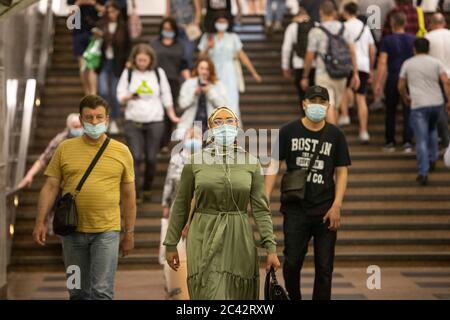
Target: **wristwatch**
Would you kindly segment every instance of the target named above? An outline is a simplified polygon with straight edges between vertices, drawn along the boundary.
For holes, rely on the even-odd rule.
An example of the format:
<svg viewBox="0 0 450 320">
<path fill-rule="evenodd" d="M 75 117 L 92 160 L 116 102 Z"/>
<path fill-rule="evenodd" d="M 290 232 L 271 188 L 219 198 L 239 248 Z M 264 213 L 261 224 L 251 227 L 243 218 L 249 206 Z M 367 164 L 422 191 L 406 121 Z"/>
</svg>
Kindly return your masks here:
<svg viewBox="0 0 450 320">
<path fill-rule="evenodd" d="M 124 229 L 123 232 L 126 233 L 134 233 L 134 229 Z"/>
</svg>

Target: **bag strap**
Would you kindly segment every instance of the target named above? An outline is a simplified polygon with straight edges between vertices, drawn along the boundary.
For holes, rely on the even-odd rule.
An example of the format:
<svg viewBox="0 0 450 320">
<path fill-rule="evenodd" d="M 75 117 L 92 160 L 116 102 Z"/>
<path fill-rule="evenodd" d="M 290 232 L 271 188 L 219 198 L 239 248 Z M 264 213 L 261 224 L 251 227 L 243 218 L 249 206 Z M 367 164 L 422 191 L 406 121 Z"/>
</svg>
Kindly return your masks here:
<svg viewBox="0 0 450 320">
<path fill-rule="evenodd" d="M 155 74 L 157 79 L 158 87 L 159 85 L 160 96 L 162 96 L 161 80 L 160 73 L 159 69 L 161 68 L 157 67 L 156 67 L 154 71 L 155 71 Z"/>
<path fill-rule="evenodd" d="M 271 282 L 275 284 L 279 284 L 278 283 L 275 272 L 273 265 L 272 268 L 271 266 L 269 273 L 270 271 Z"/>
<path fill-rule="evenodd" d="M 128 70 L 128 89 L 129 89 L 132 77 L 133 69 L 131 68 L 126 69 Z"/>
<path fill-rule="evenodd" d="M 323 129 L 323 131 L 319 139 L 319 142 L 316 149 L 314 154 L 308 165 L 308 167 L 306 172 L 308 175 L 313 166 L 315 162 L 322 147 L 327 129 L 327 125 L 325 122 L 325 125 Z"/>
<path fill-rule="evenodd" d="M 365 30 L 366 26 L 366 24 L 364 23 L 361 31 L 358 36 L 354 41 L 355 43 L 359 41 L 361 38 Z"/>
<path fill-rule="evenodd" d="M 343 23 L 341 23 L 341 28 L 338 34 L 336 35 L 342 38 L 345 30 L 345 24 Z"/>
<path fill-rule="evenodd" d="M 328 38 L 331 38 L 335 36 L 336 35 L 334 35 L 326 28 L 322 25 L 317 26 L 326 34 Z"/>
<path fill-rule="evenodd" d="M 74 198 L 77 196 L 86 180 L 94 168 L 100 158 L 101 157 L 110 141 L 111 140 L 108 136 L 97 153 L 87 169 L 79 183 L 76 188 L 75 193 L 73 197 Z"/>
</svg>

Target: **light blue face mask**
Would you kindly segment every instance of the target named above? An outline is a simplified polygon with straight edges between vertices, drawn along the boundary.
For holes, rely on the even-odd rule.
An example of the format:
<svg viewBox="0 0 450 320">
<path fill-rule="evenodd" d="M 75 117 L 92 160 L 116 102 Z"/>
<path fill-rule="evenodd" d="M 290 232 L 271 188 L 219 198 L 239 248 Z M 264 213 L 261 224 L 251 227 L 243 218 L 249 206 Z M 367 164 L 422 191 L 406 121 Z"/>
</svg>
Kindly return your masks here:
<svg viewBox="0 0 450 320">
<path fill-rule="evenodd" d="M 223 32 L 227 30 L 229 25 L 228 23 L 215 23 L 215 27 L 217 31 Z"/>
<path fill-rule="evenodd" d="M 163 38 L 168 38 L 173 39 L 175 36 L 175 32 L 171 31 L 168 31 L 162 30 L 161 34 Z"/>
<path fill-rule="evenodd" d="M 305 113 L 308 119 L 312 121 L 313 122 L 319 122 L 325 119 L 327 111 L 327 107 L 323 105 L 319 104 L 308 104 L 305 109 Z"/>
<path fill-rule="evenodd" d="M 74 137 L 78 137 L 82 135 L 84 131 L 83 128 L 72 128 L 69 130 L 70 136 Z"/>
<path fill-rule="evenodd" d="M 186 139 L 184 143 L 184 148 L 185 150 L 193 153 L 198 151 L 200 150 L 202 146 L 202 142 L 200 140 L 196 139 Z"/>
<path fill-rule="evenodd" d="M 106 132 L 107 127 L 106 126 L 106 122 L 103 122 L 96 125 L 92 125 L 92 124 L 85 122 L 87 123 L 83 123 L 84 131 L 87 135 L 93 139 L 98 139 L 102 134 Z"/>
<path fill-rule="evenodd" d="M 237 136 L 238 131 L 237 126 L 224 124 L 218 127 L 213 128 L 212 130 L 212 134 L 214 138 L 214 142 L 215 142 L 219 145 L 224 146 L 228 146 L 232 145 L 235 141 Z"/>
</svg>

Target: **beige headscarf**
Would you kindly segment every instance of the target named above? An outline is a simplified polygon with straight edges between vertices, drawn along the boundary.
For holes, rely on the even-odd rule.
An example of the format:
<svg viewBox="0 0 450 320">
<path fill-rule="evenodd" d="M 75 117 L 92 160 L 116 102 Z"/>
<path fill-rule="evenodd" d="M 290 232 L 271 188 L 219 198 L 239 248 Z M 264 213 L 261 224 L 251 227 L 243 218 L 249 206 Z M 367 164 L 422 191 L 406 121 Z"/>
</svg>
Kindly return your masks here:
<svg viewBox="0 0 450 320">
<path fill-rule="evenodd" d="M 210 130 L 213 126 L 213 122 L 216 118 L 218 114 L 220 111 L 224 111 L 228 112 L 231 116 L 237 120 L 238 126 L 239 128 L 239 119 L 237 115 L 234 111 L 229 108 L 225 106 L 221 106 L 223 107 L 218 107 L 215 109 L 214 110 L 208 118 L 208 127 Z M 206 143 L 206 145 L 210 144 L 213 140 L 213 137 L 211 131 L 209 131 L 208 136 Z"/>
<path fill-rule="evenodd" d="M 229 113 L 232 117 L 236 119 L 239 124 L 239 119 L 237 115 L 234 111 L 229 108 L 225 106 L 223 106 L 215 109 L 214 110 L 211 114 L 208 119 L 208 125 L 209 129 L 211 129 L 213 125 L 213 122 L 217 116 L 220 111 L 225 111 Z"/>
</svg>

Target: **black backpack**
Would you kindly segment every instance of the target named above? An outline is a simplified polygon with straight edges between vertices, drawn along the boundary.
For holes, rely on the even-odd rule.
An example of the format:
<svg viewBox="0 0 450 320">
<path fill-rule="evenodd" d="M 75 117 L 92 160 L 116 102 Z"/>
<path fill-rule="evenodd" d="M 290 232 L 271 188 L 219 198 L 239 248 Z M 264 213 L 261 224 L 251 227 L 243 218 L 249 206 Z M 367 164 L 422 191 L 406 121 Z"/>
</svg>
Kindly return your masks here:
<svg viewBox="0 0 450 320">
<path fill-rule="evenodd" d="M 314 26 L 314 24 L 310 19 L 309 21 L 301 22 L 302 23 L 297 23 L 297 42 L 294 46 L 295 53 L 296 53 L 298 57 L 303 58 L 305 57 L 307 49 L 308 41 L 308 35 L 310 31 Z"/>
<path fill-rule="evenodd" d="M 128 72 L 128 87 L 129 87 L 131 82 L 133 71 L 135 69 L 131 68 L 127 68 Z M 159 69 L 158 67 L 154 70 L 157 78 L 157 80 L 159 87 L 161 87 L 160 82 L 160 76 Z M 161 93 L 161 90 L 160 91 Z"/>
<path fill-rule="evenodd" d="M 326 54 L 321 56 L 325 64 L 326 70 L 329 76 L 334 79 L 338 79 L 347 78 L 351 73 L 353 69 L 351 55 L 350 50 L 346 41 L 343 36 L 345 29 L 345 25 L 343 24 L 337 35 L 333 34 L 323 26 L 321 25 L 318 27 L 327 35 L 328 41 L 327 50 Z"/>
</svg>

